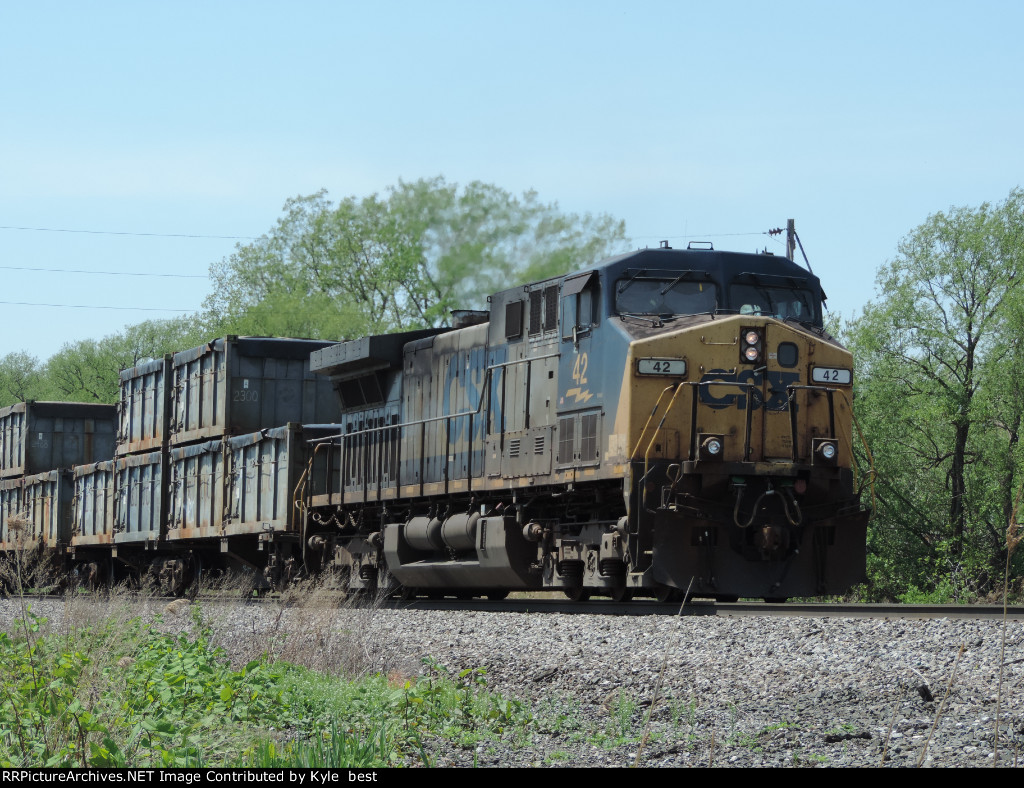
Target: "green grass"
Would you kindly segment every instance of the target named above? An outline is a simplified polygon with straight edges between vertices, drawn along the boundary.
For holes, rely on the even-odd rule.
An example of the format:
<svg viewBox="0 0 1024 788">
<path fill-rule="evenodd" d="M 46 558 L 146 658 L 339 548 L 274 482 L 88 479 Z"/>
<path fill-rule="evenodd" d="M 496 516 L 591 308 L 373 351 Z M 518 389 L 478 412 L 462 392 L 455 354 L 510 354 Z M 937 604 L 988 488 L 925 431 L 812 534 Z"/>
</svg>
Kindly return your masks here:
<svg viewBox="0 0 1024 788">
<path fill-rule="evenodd" d="M 12 632 L 0 632 L 0 767 L 141 767 L 145 766 L 362 767 L 429 763 L 427 743 L 441 737 L 464 745 L 501 737 L 511 731 L 523 736 L 533 719 L 525 705 L 489 691 L 482 667 L 454 673 L 434 662 L 427 663 L 424 675 L 413 677 L 362 676 L 347 678 L 264 657 L 236 667 L 216 644 L 198 606 L 192 606 L 194 624 L 190 633 L 168 634 L 138 618 L 107 620 L 61 632 L 27 608 Z"/>
</svg>

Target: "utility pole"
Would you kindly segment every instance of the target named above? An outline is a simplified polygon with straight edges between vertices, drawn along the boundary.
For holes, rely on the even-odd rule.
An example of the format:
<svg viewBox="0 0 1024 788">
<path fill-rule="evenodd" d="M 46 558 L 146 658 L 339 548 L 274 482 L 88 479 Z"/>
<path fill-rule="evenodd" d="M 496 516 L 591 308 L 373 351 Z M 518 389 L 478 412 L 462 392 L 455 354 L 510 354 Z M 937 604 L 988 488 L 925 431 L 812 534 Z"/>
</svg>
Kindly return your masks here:
<svg viewBox="0 0 1024 788">
<path fill-rule="evenodd" d="M 786 254 L 787 258 L 793 261 L 795 260 L 796 240 L 795 223 L 795 219 L 787 219 L 787 231 Z"/>
</svg>

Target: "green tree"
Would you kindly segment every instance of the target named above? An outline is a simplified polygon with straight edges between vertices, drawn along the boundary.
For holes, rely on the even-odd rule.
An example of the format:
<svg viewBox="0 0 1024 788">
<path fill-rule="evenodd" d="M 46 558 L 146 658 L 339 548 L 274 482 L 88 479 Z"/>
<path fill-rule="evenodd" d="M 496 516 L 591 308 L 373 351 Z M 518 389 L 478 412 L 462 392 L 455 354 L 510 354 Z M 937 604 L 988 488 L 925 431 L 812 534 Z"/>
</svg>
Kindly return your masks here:
<svg viewBox="0 0 1024 788">
<path fill-rule="evenodd" d="M 923 574 L 939 565 L 984 584 L 987 571 L 1000 563 L 1011 491 L 1019 481 L 1017 447 L 1021 416 L 1019 388 L 1021 323 L 1024 267 L 1024 192 L 1017 189 L 1002 204 L 954 209 L 933 215 L 899 244 L 897 257 L 881 269 L 876 282 L 880 297 L 850 326 L 849 340 L 858 361 L 857 413 L 865 427 L 879 469 L 878 512 L 870 535 L 877 579 L 919 585 L 936 580 Z"/>
<path fill-rule="evenodd" d="M 452 309 L 482 307 L 488 294 L 503 288 L 584 266 L 606 256 L 625 240 L 624 224 L 609 217 L 560 213 L 556 204 L 543 204 L 532 190 L 518 197 L 493 185 L 474 182 L 463 188 L 438 178 L 399 183 L 384 196 L 349 197 L 334 205 L 323 192 L 289 200 L 274 230 L 211 267 L 213 291 L 205 303 L 210 322 L 225 332 L 339 338 L 445 324 Z"/>
<path fill-rule="evenodd" d="M 170 320 L 148 321 L 127 327 L 122 333 L 109 335 L 100 340 L 87 339 L 67 344 L 47 362 L 45 372 L 47 387 L 59 400 L 110 403 L 117 403 L 119 396 L 119 374 L 121 370 L 133 367 L 143 361 L 197 345 L 207 338 L 207 328 L 194 318 L 184 317 Z"/>
<path fill-rule="evenodd" d="M 0 361 L 0 407 L 31 399 L 46 399 L 48 391 L 45 376 L 45 366 L 35 357 L 23 352 L 16 352 L 5 355 Z"/>
</svg>

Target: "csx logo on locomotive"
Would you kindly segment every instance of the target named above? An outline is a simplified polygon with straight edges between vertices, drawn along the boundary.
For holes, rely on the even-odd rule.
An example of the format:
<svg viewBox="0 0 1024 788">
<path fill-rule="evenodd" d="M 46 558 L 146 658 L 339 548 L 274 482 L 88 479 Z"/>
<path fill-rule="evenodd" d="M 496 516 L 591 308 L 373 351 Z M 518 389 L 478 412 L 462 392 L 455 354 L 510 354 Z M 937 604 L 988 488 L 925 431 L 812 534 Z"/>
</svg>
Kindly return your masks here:
<svg viewBox="0 0 1024 788">
<path fill-rule="evenodd" d="M 754 410 L 761 408 L 772 411 L 786 411 L 789 407 L 788 387 L 799 383 L 799 373 L 795 372 L 748 370 L 743 371 L 716 369 L 708 372 L 701 379 L 701 384 L 712 383 L 699 386 L 701 403 L 718 410 L 734 407 L 740 410 L 748 409 L 748 397 L 746 392 L 750 392 L 750 407 Z M 727 385 L 713 385 L 716 381 L 722 383 L 749 384 L 749 388 Z M 764 388 L 765 374 L 768 382 L 768 397 L 766 401 L 762 392 Z"/>
</svg>

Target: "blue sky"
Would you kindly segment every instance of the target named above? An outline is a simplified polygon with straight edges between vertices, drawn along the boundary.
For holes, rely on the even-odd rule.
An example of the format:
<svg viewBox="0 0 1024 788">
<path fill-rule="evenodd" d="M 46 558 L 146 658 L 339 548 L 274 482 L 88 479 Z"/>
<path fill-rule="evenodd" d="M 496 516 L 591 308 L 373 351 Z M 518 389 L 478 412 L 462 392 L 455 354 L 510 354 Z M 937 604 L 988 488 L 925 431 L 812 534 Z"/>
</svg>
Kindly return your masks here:
<svg viewBox="0 0 1024 788">
<path fill-rule="evenodd" d="M 0 304 L 0 355 L 23 350 L 44 359 L 68 341 L 102 337 L 130 323 L 197 309 L 207 293 L 207 267 L 232 252 L 237 238 L 161 237 L 167 235 L 251 237 L 271 229 L 286 198 L 326 188 L 335 198 L 381 192 L 399 180 L 444 175 L 450 182 L 487 181 L 516 192 L 533 189 L 568 212 L 609 213 L 626 221 L 630 247 L 708 239 L 721 249 L 784 251 L 780 242 L 760 234 L 792 217 L 833 310 L 850 317 L 873 295 L 876 268 L 894 255 L 899 240 L 936 210 L 1003 200 L 1022 181 L 1024 112 L 1024 4 L 1017 2 L 629 2 L 420 2 L 18 3 L 0 0 L 0 226 L 159 234 L 152 236 L 0 229 L 0 301 L 140 308 L 136 311 Z M 198 278 L 160 278 L 18 271 L 16 267 L 179 274 Z"/>
</svg>

